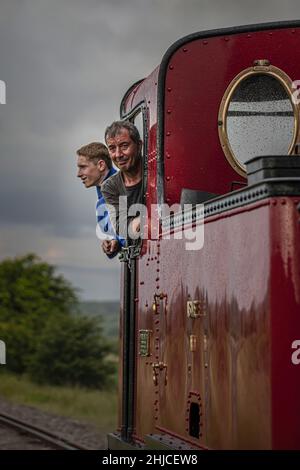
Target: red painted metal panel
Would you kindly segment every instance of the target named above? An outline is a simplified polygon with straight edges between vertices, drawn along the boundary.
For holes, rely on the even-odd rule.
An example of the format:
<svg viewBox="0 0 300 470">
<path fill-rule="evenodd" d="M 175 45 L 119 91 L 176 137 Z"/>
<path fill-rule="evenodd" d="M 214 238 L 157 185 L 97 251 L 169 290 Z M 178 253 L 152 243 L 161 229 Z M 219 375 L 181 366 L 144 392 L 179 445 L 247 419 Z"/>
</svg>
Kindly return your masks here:
<svg viewBox="0 0 300 470">
<path fill-rule="evenodd" d="M 137 433 L 158 433 L 162 428 L 194 445 L 212 448 L 271 448 L 271 394 L 270 387 L 271 373 L 269 282 L 270 269 L 269 201 L 262 201 L 248 207 L 222 214 L 207 220 L 205 227 L 205 241 L 203 250 L 195 252 L 184 250 L 184 240 L 164 240 L 148 243 L 154 256 L 144 255 L 139 261 L 140 280 L 144 281 L 139 287 L 138 298 L 142 305 L 156 294 L 167 294 L 167 309 L 163 308 L 158 316 L 139 307 L 138 314 L 139 329 L 146 326 L 153 330 L 152 355 L 151 361 L 163 361 L 167 366 L 167 384 L 165 384 L 165 371 L 161 371 L 157 386 L 153 385 L 151 365 L 138 359 L 137 380 L 139 398 L 137 412 L 138 420 Z M 199 394 L 201 403 L 202 423 L 200 440 L 189 436 L 187 411 L 191 392 Z M 192 320 L 187 318 L 186 301 L 201 296 L 207 298 L 207 318 Z M 196 335 L 198 344 L 196 353 L 192 353 L 189 348 L 189 334 Z M 204 364 L 204 334 L 208 345 L 208 369 Z M 154 429 L 149 425 L 149 408 L 153 410 L 156 425 Z"/>
<path fill-rule="evenodd" d="M 300 449 L 300 428 L 299 424 L 300 408 L 299 392 L 300 388 L 300 364 L 292 364 L 292 357 L 293 351 L 292 344 L 295 340 L 300 340 L 300 236 L 299 213 L 296 208 L 299 203 L 299 198 L 283 198 L 273 201 L 271 213 L 271 231 L 272 235 L 270 248 L 272 257 L 270 294 L 271 298 L 272 320 L 272 424 L 273 448 Z"/>
<path fill-rule="evenodd" d="M 218 135 L 218 112 L 221 100 L 227 87 L 234 77 L 242 70 L 252 66 L 255 59 L 269 59 L 271 64 L 280 68 L 293 80 L 299 79 L 299 62 L 295 60 L 295 52 L 300 46 L 300 30 L 275 30 L 270 32 L 267 31 L 198 40 L 188 43 L 174 54 L 170 61 L 166 79 L 166 94 L 164 115 L 165 123 L 165 130 L 164 134 L 165 144 L 164 160 L 165 164 L 165 197 L 170 203 L 179 202 L 181 189 L 185 187 L 221 194 L 229 192 L 233 181 L 244 181 L 231 167 L 223 154 Z"/>
</svg>

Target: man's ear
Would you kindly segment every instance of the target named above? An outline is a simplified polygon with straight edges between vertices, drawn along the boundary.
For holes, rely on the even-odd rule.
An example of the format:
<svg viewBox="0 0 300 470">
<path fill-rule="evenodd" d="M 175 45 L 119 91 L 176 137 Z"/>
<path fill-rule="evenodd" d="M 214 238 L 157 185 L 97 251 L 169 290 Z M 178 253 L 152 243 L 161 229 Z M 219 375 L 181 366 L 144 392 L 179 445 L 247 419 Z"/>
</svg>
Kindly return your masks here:
<svg viewBox="0 0 300 470">
<path fill-rule="evenodd" d="M 101 171 L 101 172 L 105 170 L 105 164 L 104 160 L 100 159 L 101 160 L 98 160 L 96 165 L 99 171 Z"/>
</svg>

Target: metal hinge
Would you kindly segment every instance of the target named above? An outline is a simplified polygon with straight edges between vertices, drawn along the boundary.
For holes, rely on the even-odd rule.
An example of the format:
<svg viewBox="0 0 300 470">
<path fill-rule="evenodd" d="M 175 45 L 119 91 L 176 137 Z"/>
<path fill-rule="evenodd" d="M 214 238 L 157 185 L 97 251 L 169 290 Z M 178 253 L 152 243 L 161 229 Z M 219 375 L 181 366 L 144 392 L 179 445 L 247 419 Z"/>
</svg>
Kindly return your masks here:
<svg viewBox="0 0 300 470">
<path fill-rule="evenodd" d="M 157 362 L 159 363 L 155 363 L 152 365 L 153 373 L 153 381 L 154 385 L 158 385 L 158 373 L 163 370 L 165 369 L 165 385 L 167 385 L 167 364 L 166 364 L 162 362 Z"/>
<path fill-rule="evenodd" d="M 188 301 L 187 302 L 187 317 L 190 318 L 196 319 L 197 318 L 206 316 L 206 304 L 205 300 L 190 300 Z"/>
<path fill-rule="evenodd" d="M 154 300 L 152 304 L 152 309 L 155 314 L 158 313 L 158 314 L 161 313 L 160 310 L 160 301 L 163 301 L 161 300 L 166 299 L 165 307 L 165 311 L 167 307 L 167 294 L 163 293 L 158 293 L 160 294 L 154 294 Z"/>
</svg>

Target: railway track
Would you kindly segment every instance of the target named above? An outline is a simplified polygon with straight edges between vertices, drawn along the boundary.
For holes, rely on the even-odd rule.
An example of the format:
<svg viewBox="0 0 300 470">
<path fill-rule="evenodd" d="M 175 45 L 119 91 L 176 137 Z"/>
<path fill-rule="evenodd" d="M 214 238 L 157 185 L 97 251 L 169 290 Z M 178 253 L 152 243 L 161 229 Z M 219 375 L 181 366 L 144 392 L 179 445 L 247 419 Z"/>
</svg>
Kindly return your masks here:
<svg viewBox="0 0 300 470">
<path fill-rule="evenodd" d="M 0 425 L 2 428 L 7 427 L 13 428 L 15 430 L 24 435 L 24 434 L 35 438 L 39 442 L 45 443 L 54 449 L 67 450 L 91 450 L 91 448 L 83 446 L 83 445 L 56 434 L 46 429 L 29 423 L 4 412 L 0 412 Z"/>
</svg>

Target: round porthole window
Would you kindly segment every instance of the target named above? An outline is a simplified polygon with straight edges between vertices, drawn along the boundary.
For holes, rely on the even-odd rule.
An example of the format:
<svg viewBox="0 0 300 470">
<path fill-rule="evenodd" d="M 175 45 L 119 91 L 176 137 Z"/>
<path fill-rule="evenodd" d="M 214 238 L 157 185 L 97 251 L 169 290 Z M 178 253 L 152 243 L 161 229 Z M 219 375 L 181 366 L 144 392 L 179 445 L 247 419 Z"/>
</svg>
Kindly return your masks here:
<svg viewBox="0 0 300 470">
<path fill-rule="evenodd" d="M 281 70 L 272 66 L 255 66 L 241 72 L 229 85 L 222 100 L 219 112 L 219 135 L 223 150 L 229 162 L 238 173 L 245 176 L 245 162 L 255 156 L 272 155 L 285 155 L 291 153 L 297 137 L 298 119 L 297 109 L 292 100 L 292 80 Z"/>
</svg>

